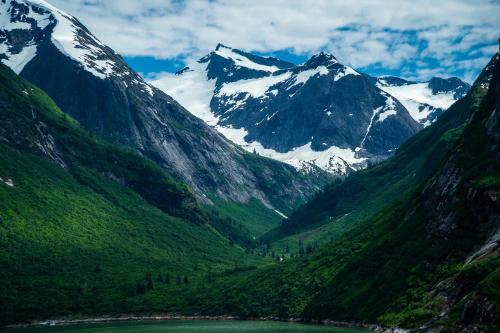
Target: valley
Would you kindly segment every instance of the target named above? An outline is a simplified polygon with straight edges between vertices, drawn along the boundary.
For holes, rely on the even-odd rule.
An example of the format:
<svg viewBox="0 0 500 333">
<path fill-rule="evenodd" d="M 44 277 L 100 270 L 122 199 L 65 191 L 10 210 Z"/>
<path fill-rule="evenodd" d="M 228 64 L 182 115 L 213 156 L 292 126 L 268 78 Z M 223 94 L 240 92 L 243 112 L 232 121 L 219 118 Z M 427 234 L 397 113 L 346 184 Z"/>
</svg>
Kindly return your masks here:
<svg viewBox="0 0 500 333">
<path fill-rule="evenodd" d="M 119 53 L 103 42 L 80 19 L 43 0 L 0 0 L 0 327 L 13 332 L 91 331 L 96 332 L 314 332 L 363 333 L 368 329 L 387 332 L 490 333 L 500 328 L 500 203 L 500 54 L 496 50 L 471 84 L 458 77 L 433 76 L 441 70 L 438 65 L 423 78 L 410 78 L 367 72 L 317 48 L 309 50 L 303 60 L 245 51 L 219 43 L 213 50 L 195 53 L 178 72 L 151 75 L 133 70 Z M 128 318 L 137 319 L 123 322 L 77 322 L 86 318 Z M 315 325 L 307 323 L 359 326 L 364 329 Z M 147 321 L 156 314 L 176 320 Z M 45 326 L 15 326 L 43 322 Z M 81 3 L 82 8 L 104 4 Z M 54 325 L 67 319 L 70 325 Z"/>
</svg>

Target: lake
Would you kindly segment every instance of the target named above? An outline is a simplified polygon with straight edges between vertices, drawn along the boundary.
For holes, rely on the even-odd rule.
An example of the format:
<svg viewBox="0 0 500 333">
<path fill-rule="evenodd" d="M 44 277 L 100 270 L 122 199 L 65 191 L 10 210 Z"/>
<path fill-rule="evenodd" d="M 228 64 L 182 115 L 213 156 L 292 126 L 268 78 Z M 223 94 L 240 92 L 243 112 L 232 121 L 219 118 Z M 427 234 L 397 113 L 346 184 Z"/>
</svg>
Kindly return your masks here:
<svg viewBox="0 0 500 333">
<path fill-rule="evenodd" d="M 126 333 L 130 332 L 157 333 L 262 333 L 367 333 L 371 331 L 363 329 L 336 327 L 283 322 L 263 321 L 196 321 L 170 320 L 168 321 L 143 321 L 119 322 L 92 324 L 86 324 L 36 327 L 13 329 L 9 329 L 3 332 L 22 333 L 40 333 L 63 332 L 88 333 Z"/>
</svg>

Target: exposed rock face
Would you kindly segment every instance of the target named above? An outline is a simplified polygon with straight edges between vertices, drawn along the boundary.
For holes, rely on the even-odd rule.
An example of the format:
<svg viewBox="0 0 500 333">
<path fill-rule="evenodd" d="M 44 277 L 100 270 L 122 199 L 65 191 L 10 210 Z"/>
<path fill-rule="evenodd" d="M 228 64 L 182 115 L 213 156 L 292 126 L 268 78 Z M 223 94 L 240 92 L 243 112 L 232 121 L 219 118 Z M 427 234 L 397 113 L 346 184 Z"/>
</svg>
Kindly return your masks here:
<svg viewBox="0 0 500 333">
<path fill-rule="evenodd" d="M 465 96 L 465 94 L 470 90 L 470 85 L 464 82 L 457 77 L 453 77 L 446 79 L 435 77 L 428 81 L 428 86 L 431 90 L 433 95 L 452 93 L 455 99 L 459 99 Z"/>
<path fill-rule="evenodd" d="M 0 39 L 3 62 L 48 93 L 63 111 L 73 116 L 91 131 L 113 143 L 131 147 L 147 157 L 157 162 L 177 178 L 189 184 L 202 199 L 212 193 L 221 198 L 242 202 L 255 197 L 270 206 L 275 200 L 277 195 L 283 196 L 283 203 L 289 207 L 294 203 L 303 201 L 315 192 L 324 180 L 323 176 L 305 178 L 288 166 L 251 156 L 229 142 L 208 126 L 188 112 L 169 96 L 145 82 L 140 76 L 128 67 L 121 57 L 91 34 L 78 20 L 42 1 L 1 0 L 1 16 L 5 26 L 0 27 Z M 262 174 L 274 180 L 272 186 L 262 179 Z M 286 175 L 284 183 L 282 175 Z"/>
<path fill-rule="evenodd" d="M 452 311 L 461 311 L 455 330 L 461 332 L 479 332 L 482 326 L 498 327 L 500 310 L 494 298 L 478 286 L 481 282 L 495 274 L 495 265 L 492 273 L 486 269 L 473 273 L 467 273 L 467 268 L 475 265 L 479 266 L 486 261 L 498 257 L 500 249 L 500 217 L 499 202 L 500 190 L 496 184 L 488 179 L 498 171 L 500 164 L 500 129 L 498 111 L 500 104 L 500 55 L 497 54 L 483 72 L 477 85 L 489 90 L 478 111 L 473 116 L 461 140 L 439 174 L 435 177 L 423 191 L 423 195 L 436 212 L 436 218 L 429 225 L 430 237 L 439 237 L 445 242 L 454 231 L 470 221 L 474 221 L 474 234 L 468 235 L 466 242 L 474 244 L 474 251 L 466 258 L 463 271 L 451 278 L 441 282 L 433 289 L 442 306 L 442 313 L 424 328 L 431 331 L 437 326 L 436 321 L 440 319 L 447 319 Z M 477 163 L 481 164 L 481 172 L 477 171 Z M 475 177 L 479 173 L 484 177 Z"/>
<path fill-rule="evenodd" d="M 247 142 L 258 141 L 265 147 L 282 153 L 310 143 L 312 150 L 320 151 L 334 146 L 345 149 L 361 148 L 372 154 L 386 155 L 419 129 L 401 105 L 372 85 L 366 78 L 355 71 L 337 62 L 333 56 L 326 54 L 319 54 L 303 65 L 289 70 L 278 71 L 265 79 L 278 81 L 268 87 L 264 96 L 256 96 L 242 88 L 226 85 L 217 90 L 211 105 L 215 114 L 221 117 L 220 125 L 231 125 L 238 128 L 244 127 L 248 131 Z M 244 104 L 246 108 L 234 109 L 235 104 Z"/>
<path fill-rule="evenodd" d="M 249 150 L 290 164 L 300 169 L 308 169 L 312 164 L 333 173 L 341 174 L 366 166 L 369 161 L 377 161 L 388 157 L 404 141 L 422 128 L 396 99 L 377 87 L 370 78 L 339 62 L 331 54 L 321 53 L 314 56 L 304 64 L 296 66 L 273 58 L 264 58 L 219 44 L 213 52 L 178 73 L 158 80 L 152 83 L 170 94 L 197 116 L 214 126 L 229 139 Z M 193 94 L 191 90 L 204 90 L 203 94 Z"/>
<path fill-rule="evenodd" d="M 500 125 L 497 111 L 500 105 L 500 67 L 498 55 L 492 59 L 492 63 L 485 69 L 476 83 L 477 89 L 489 89 L 478 112 L 473 115 L 462 140 L 459 143 L 439 174 L 428 185 L 424 191 L 425 196 L 431 196 L 432 200 L 439 203 L 434 209 L 440 214 L 436 224 L 432 224 L 432 232 L 440 235 L 445 238 L 454 228 L 461 217 L 455 210 L 448 208 L 458 205 L 466 205 L 467 209 L 474 215 L 474 219 L 480 221 L 485 230 L 491 230 L 500 225 L 500 216 L 497 215 L 498 211 L 498 189 L 492 188 L 483 189 L 470 180 L 471 175 L 467 175 L 467 168 L 473 167 L 464 160 L 476 158 L 476 163 L 484 163 L 484 170 L 480 171 L 487 174 L 498 168 L 500 149 Z M 484 135 L 485 139 L 478 142 L 473 141 L 480 135 Z"/>
</svg>

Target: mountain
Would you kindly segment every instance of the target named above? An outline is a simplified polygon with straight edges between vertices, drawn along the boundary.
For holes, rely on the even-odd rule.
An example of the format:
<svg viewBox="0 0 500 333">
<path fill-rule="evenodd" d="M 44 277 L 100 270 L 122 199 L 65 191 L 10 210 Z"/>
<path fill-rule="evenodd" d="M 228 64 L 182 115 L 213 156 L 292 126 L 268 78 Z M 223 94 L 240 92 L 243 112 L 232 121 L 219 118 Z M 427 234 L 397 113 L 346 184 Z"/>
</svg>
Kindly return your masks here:
<svg viewBox="0 0 500 333">
<path fill-rule="evenodd" d="M 497 111 L 500 105 L 500 57 L 498 53 L 482 73 L 468 94 L 449 109 L 433 124 L 416 135 L 401 147 L 393 157 L 377 165 L 355 173 L 331 186 L 291 217 L 290 222 L 299 227 L 297 215 L 329 218 L 343 214 L 346 207 L 365 212 L 364 219 L 320 248 L 308 240 L 302 242 L 300 251 L 276 248 L 273 242 L 257 251 L 276 252 L 276 264 L 245 252 L 212 228 L 212 221 L 196 203 L 188 187 L 175 181 L 158 166 L 134 153 L 112 145 L 98 138 L 60 110 L 48 96 L 4 66 L 0 65 L 0 280 L 0 317 L 2 324 L 56 316 L 170 312 L 189 314 L 230 314 L 248 317 L 271 316 L 285 318 L 326 319 L 378 323 L 388 326 L 454 332 L 497 331 L 500 305 L 498 243 L 500 207 L 498 203 L 500 168 L 500 121 Z M 402 174 L 413 180 L 400 185 L 397 178 Z M 382 199 L 373 212 L 373 197 L 380 195 Z M 383 190 L 370 195 L 374 188 Z"/>
<path fill-rule="evenodd" d="M 237 49 L 233 49 L 222 44 L 218 44 L 214 52 L 200 59 L 199 63 L 206 63 L 206 75 L 209 80 L 215 80 L 215 84 L 219 87 L 226 83 L 242 80 L 259 78 L 280 70 L 293 67 L 293 64 L 273 57 L 262 57 L 246 52 Z M 192 71 L 194 68 L 186 67 L 180 72 Z"/>
<path fill-rule="evenodd" d="M 315 165 L 332 173 L 341 174 L 365 167 L 371 161 L 379 161 L 391 155 L 399 145 L 421 129 L 422 125 L 415 121 L 400 102 L 376 86 L 368 77 L 337 61 L 333 55 L 322 53 L 314 56 L 305 63 L 297 66 L 270 58 L 261 57 L 219 44 L 213 52 L 174 75 L 167 75 L 151 83 L 172 96 L 195 115 L 247 150 L 288 163 L 299 169 L 307 169 Z"/>
<path fill-rule="evenodd" d="M 19 74 L 45 91 L 64 112 L 72 116 L 90 131 L 112 143 L 133 148 L 143 156 L 156 162 L 177 180 L 187 183 L 201 200 L 208 204 L 218 200 L 224 203 L 236 202 L 244 205 L 253 200 L 260 202 L 263 209 L 268 209 L 280 218 L 273 208 L 286 212 L 311 196 L 328 178 L 319 170 L 312 175 L 299 174 L 290 166 L 244 152 L 187 111 L 168 95 L 148 84 L 124 62 L 120 56 L 101 42 L 77 19 L 41 0 L 1 0 L 0 5 L 0 39 L 1 61 Z"/>
<path fill-rule="evenodd" d="M 21 78 L 4 65 L 0 64 L 0 272 L 0 325 L 34 319 L 78 313 L 94 314 L 141 311 L 134 303 L 158 293 L 164 294 L 172 288 L 176 278 L 187 276 L 192 283 L 204 278 L 204 274 L 233 268 L 236 262 L 241 266 L 258 264 L 266 260 L 246 254 L 239 245 L 232 245 L 226 221 L 208 212 L 198 203 L 189 187 L 176 181 L 156 164 L 127 149 L 109 144 L 82 127 L 78 122 L 60 110 L 44 92 Z M 172 286 L 164 282 L 168 273 Z"/>
<path fill-rule="evenodd" d="M 500 211 L 499 199 L 500 189 L 500 54 L 496 53 L 465 97 L 455 103 L 432 124 L 401 146 L 393 157 L 377 165 L 354 173 L 329 187 L 285 221 L 297 233 L 307 223 L 319 233 L 324 232 L 317 224 L 324 219 L 323 225 L 345 223 L 335 217 L 358 214 L 358 222 L 347 232 L 341 233 L 319 248 L 310 240 L 300 239 L 300 250 L 277 248 L 274 242 L 268 247 L 284 260 L 274 265 L 251 271 L 224 275 L 209 286 L 195 287 L 164 300 L 168 308 L 182 304 L 186 313 L 230 314 L 251 317 L 302 318 L 306 320 L 356 322 L 379 324 L 392 328 L 399 327 L 425 332 L 497 332 L 500 326 L 500 259 L 499 255 Z"/>
<path fill-rule="evenodd" d="M 444 155 L 429 160 L 439 160 L 434 172 L 392 205 L 372 218 L 371 227 L 373 240 L 329 282 L 324 293 L 317 295 L 305 311 L 308 315 L 321 317 L 333 313 L 339 318 L 378 318 L 389 324 L 403 324 L 414 327 L 425 322 L 424 329 L 434 326 L 464 332 L 480 329 L 495 331 L 499 326 L 500 300 L 498 287 L 500 267 L 498 235 L 500 231 L 500 207 L 497 196 L 500 192 L 500 119 L 497 111 L 500 104 L 500 54 L 496 53 L 473 86 L 473 92 L 454 105 L 426 132 L 401 149 L 401 154 L 410 153 L 415 149 L 427 149 L 429 135 L 441 133 L 441 139 L 453 142 L 449 148 L 441 151 Z M 390 286 L 388 291 L 372 292 L 379 285 Z M 452 126 L 465 117 L 465 121 L 458 127 Z M 343 300 L 332 303 L 331 299 Z"/>
<path fill-rule="evenodd" d="M 456 101 L 464 96 L 470 88 L 470 85 L 456 77 L 451 77 L 446 79 L 435 77 L 425 82 L 413 82 L 395 77 L 387 76 L 374 79 L 378 87 L 399 100 L 410 113 L 413 118 L 425 126 L 427 126 L 434 122 L 442 113 Z"/>
</svg>

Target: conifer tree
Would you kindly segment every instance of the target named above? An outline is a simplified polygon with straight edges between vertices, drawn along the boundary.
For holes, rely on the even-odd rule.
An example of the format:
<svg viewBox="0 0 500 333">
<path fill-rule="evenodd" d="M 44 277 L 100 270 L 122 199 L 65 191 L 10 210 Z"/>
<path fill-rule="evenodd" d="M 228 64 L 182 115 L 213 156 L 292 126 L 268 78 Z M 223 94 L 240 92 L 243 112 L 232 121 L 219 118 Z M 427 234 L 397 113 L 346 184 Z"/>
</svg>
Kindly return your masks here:
<svg viewBox="0 0 500 333">
<path fill-rule="evenodd" d="M 138 281 L 140 282 L 137 282 L 136 287 L 136 293 L 139 294 L 143 294 L 147 291 L 146 290 L 144 283 L 142 281 Z"/>
<path fill-rule="evenodd" d="M 149 271 L 146 275 L 147 287 L 147 289 L 153 289 L 153 282 L 152 275 Z"/>
</svg>

